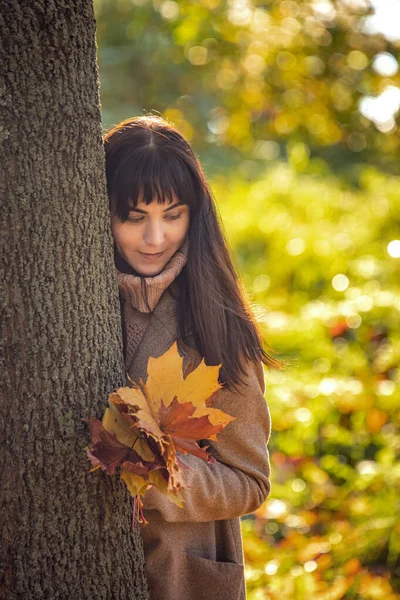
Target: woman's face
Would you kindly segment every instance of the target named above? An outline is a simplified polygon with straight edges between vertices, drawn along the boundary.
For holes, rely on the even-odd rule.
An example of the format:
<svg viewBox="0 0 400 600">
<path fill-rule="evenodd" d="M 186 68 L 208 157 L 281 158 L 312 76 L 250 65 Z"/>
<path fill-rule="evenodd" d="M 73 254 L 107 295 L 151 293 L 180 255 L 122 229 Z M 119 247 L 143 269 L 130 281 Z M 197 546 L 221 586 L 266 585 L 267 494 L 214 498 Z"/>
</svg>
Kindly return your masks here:
<svg viewBox="0 0 400 600">
<path fill-rule="evenodd" d="M 171 258 L 183 243 L 189 228 L 189 206 L 180 204 L 174 195 L 172 203 L 157 204 L 156 200 L 147 205 L 141 201 L 129 213 L 128 218 L 123 224 L 115 215 L 111 213 L 111 228 L 118 252 L 127 263 L 139 274 L 145 276 L 154 276 L 161 272 Z"/>
</svg>

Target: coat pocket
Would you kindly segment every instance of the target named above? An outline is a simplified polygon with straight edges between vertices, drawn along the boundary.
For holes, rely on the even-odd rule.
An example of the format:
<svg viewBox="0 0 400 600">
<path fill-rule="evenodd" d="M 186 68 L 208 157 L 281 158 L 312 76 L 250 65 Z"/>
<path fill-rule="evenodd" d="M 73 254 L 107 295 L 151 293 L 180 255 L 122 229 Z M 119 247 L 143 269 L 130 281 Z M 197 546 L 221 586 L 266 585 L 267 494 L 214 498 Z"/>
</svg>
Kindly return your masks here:
<svg viewBox="0 0 400 600">
<path fill-rule="evenodd" d="M 182 598 L 186 600 L 245 600 L 246 596 L 245 591 L 244 566 L 233 562 L 224 562 L 211 560 L 200 556 L 185 553 L 185 566 L 184 587 Z"/>
</svg>

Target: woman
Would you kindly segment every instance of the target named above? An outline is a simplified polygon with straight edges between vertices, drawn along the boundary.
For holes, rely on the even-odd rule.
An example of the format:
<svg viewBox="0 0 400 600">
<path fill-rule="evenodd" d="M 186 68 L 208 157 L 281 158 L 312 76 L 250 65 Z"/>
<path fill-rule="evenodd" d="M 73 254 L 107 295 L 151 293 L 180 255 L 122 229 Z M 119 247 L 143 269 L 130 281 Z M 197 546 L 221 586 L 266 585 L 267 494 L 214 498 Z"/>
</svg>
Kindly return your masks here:
<svg viewBox="0 0 400 600">
<path fill-rule="evenodd" d="M 264 502 L 270 491 L 270 469 L 267 445 L 270 434 L 270 414 L 265 400 L 262 362 L 280 368 L 280 363 L 269 356 L 262 347 L 259 333 L 233 267 L 217 217 L 214 202 L 200 165 L 189 144 L 175 128 L 159 117 L 147 116 L 126 120 L 115 127 L 105 136 L 106 170 L 122 316 L 125 366 L 133 381 L 145 377 L 148 358 L 161 356 L 177 340 L 186 365 L 197 365 L 204 356 L 208 365 L 222 364 L 220 379 L 224 386 L 216 395 L 214 406 L 237 418 L 218 435 L 218 442 L 207 442 L 216 462 L 209 465 L 193 455 L 181 455 L 181 460 L 190 468 L 184 470 L 184 506 L 180 509 L 153 487 L 144 496 L 144 515 L 150 523 L 141 527 L 151 600 L 243 600 L 245 596 L 243 556 L 239 517 L 255 510 Z"/>
</svg>

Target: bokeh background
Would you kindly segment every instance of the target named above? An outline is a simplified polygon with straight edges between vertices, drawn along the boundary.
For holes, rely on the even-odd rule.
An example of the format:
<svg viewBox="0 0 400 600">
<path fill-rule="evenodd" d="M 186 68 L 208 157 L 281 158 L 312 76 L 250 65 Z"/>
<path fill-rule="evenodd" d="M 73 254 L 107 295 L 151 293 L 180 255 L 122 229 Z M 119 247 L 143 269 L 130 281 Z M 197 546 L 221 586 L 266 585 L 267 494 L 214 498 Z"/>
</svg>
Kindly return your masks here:
<svg viewBox="0 0 400 600">
<path fill-rule="evenodd" d="M 282 371 L 266 371 L 267 398 L 274 423 L 270 442 L 272 491 L 266 503 L 255 513 L 242 519 L 248 600 L 392 600 L 400 598 L 400 373 L 399 368 L 400 348 L 400 166 L 400 0 L 226 0 L 95 0 L 104 129 L 130 116 L 153 112 L 171 119 L 190 140 L 210 180 L 238 270 L 254 303 L 267 342 L 288 366 Z"/>
</svg>

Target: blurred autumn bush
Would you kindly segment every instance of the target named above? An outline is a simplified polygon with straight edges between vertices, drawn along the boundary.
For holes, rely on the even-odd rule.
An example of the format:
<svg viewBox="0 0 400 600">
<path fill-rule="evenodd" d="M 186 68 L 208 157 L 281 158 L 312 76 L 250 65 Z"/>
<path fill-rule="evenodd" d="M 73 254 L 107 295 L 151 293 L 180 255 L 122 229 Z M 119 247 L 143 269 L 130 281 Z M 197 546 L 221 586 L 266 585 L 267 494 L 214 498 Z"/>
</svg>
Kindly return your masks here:
<svg viewBox="0 0 400 600">
<path fill-rule="evenodd" d="M 321 157 L 332 165 L 345 171 L 355 160 L 371 162 L 397 173 L 400 138 L 396 134 L 396 117 L 400 108 L 400 77 L 398 66 L 400 7 L 399 0 L 286 0 L 179 0 L 95 0 L 99 46 L 99 58 L 104 121 L 106 125 L 143 111 L 158 110 L 175 122 L 192 141 L 198 152 L 207 157 L 212 169 L 231 164 L 243 157 L 257 164 L 287 155 L 287 142 L 303 142 L 307 147 L 295 156 L 300 161 L 302 152 Z"/>
<path fill-rule="evenodd" d="M 95 0 L 104 127 L 130 116 L 154 110 L 171 119 L 192 142 L 209 174 L 236 263 L 255 304 L 267 342 L 290 365 L 283 371 L 266 371 L 267 396 L 274 427 L 270 442 L 272 493 L 261 509 L 242 520 L 249 600 L 393 600 L 400 597 L 400 389 L 400 275 L 400 188 L 398 115 L 400 108 L 399 46 L 400 1 L 364 0 L 272 0 L 261 2 L 246 0 L 163 0 Z"/>
<path fill-rule="evenodd" d="M 264 308 L 260 316 L 267 340 L 291 366 L 284 371 L 266 371 L 267 397 L 274 423 L 270 446 L 272 469 L 272 494 L 263 507 L 243 522 L 249 600 L 309 600 L 364 599 L 395 600 L 400 592 L 400 483 L 399 436 L 400 282 L 398 277 L 400 197 L 400 178 L 385 176 L 371 168 L 365 169 L 358 190 L 350 189 L 333 176 L 299 175 L 289 164 L 279 164 L 260 180 L 252 182 L 222 177 L 214 184 L 216 196 L 222 198 L 221 213 L 242 274 L 254 300 Z"/>
</svg>

